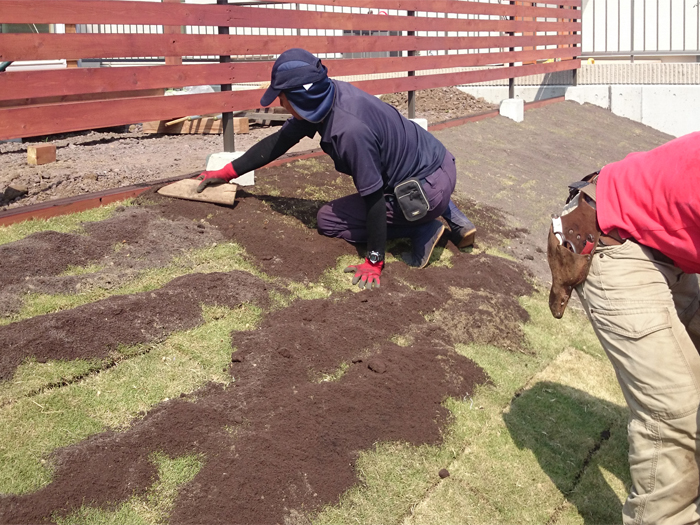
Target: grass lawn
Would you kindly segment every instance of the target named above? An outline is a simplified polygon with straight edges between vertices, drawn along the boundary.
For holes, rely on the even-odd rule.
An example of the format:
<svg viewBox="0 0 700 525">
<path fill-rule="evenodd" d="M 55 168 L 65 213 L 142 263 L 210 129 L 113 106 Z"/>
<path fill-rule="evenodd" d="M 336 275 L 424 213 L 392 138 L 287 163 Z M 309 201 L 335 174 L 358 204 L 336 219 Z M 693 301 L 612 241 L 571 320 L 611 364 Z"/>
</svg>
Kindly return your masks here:
<svg viewBox="0 0 700 525">
<path fill-rule="evenodd" d="M 629 483 L 626 435 L 626 408 L 613 371 L 584 315 L 570 306 L 562 320 L 552 318 L 547 305 L 547 291 L 541 288 L 519 301 L 531 318 L 522 325 L 526 343 L 515 351 L 482 344 L 456 345 L 456 350 L 485 369 L 491 381 L 466 398 L 444 400 L 451 415 L 440 446 L 412 446 L 405 443 L 382 442 L 360 453 L 355 465 L 359 482 L 335 503 L 306 513 L 292 512 L 289 523 L 475 524 L 498 523 L 587 524 L 619 523 Z M 342 258 L 316 281 L 286 283 L 284 295 L 272 290 L 269 309 L 245 305 L 237 309 L 203 306 L 203 323 L 153 343 L 125 346 L 105 359 L 37 362 L 29 359 L 19 366 L 10 380 L 0 383 L 0 494 L 29 494 L 44 487 L 52 481 L 51 452 L 109 429 L 121 431 L 164 400 L 191 393 L 211 382 L 228 386 L 236 379 L 224 370 L 231 357 L 230 333 L 255 329 L 269 312 L 321 298 L 331 300 L 335 292 L 353 288 L 339 270 L 352 260 Z M 224 241 L 213 247 L 182 252 L 166 265 L 133 275 L 129 281 L 111 289 L 89 289 L 77 294 L 26 294 L 20 311 L 0 322 L 10 328 L 15 321 L 69 309 L 109 297 L 158 289 L 176 277 L 190 273 L 243 270 L 274 284 L 275 279 L 255 269 L 242 246 Z M 106 524 L 167 523 L 179 490 L 195 476 L 207 458 L 188 456 L 173 458 L 155 453 L 150 459 L 159 474 L 150 489 L 110 508 L 83 507 L 67 516 L 55 516 L 57 524 Z M 81 223 L 109 218 L 117 204 L 78 214 L 0 228 L 0 246 L 45 230 L 81 233 Z M 97 264 L 68 268 L 66 276 L 100 272 Z M 482 247 L 498 257 L 499 245 Z M 433 264 L 449 264 L 449 252 Z M 333 374 L 316 380 L 337 380 Z M 437 475 L 444 468 L 450 475 Z"/>
</svg>

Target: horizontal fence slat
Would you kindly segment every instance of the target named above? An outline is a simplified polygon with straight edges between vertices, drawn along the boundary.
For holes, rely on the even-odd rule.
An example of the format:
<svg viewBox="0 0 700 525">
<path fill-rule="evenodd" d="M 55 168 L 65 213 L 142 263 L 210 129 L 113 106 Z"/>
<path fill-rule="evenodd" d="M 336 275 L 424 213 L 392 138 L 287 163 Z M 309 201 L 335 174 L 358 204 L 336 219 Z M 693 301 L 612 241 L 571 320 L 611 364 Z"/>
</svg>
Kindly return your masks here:
<svg viewBox="0 0 700 525">
<path fill-rule="evenodd" d="M 177 88 L 186 86 L 269 81 L 272 61 L 173 66 L 143 66 L 112 68 L 78 68 L 59 70 L 10 72 L 0 75 L 0 100 L 23 100 L 25 104 L 37 103 L 27 99 L 45 97 L 47 92 L 55 96 L 63 96 L 96 93 L 105 93 L 138 89 Z M 332 77 L 438 69 L 485 66 L 493 64 L 525 62 L 552 59 L 574 58 L 580 52 L 580 48 L 563 48 L 491 53 L 476 53 L 452 55 L 323 60 Z"/>
<path fill-rule="evenodd" d="M 392 78 L 352 82 L 358 87 L 372 94 L 379 94 L 423 90 L 446 86 L 452 86 L 540 74 L 576 69 L 580 67 L 580 59 L 566 61 L 490 69 L 425 76 L 416 76 L 397 78 Z"/>
<path fill-rule="evenodd" d="M 60 23 L 83 24 L 171 25 L 285 28 L 335 28 L 359 30 L 372 30 L 459 31 L 463 19 L 439 17 L 379 16 L 375 15 L 274 9 L 262 10 L 250 7 L 188 4 L 165 5 L 161 3 L 143 2 L 134 10 L 134 1 L 70 0 L 0 0 L 0 7 L 4 23 Z M 477 2 L 451 2 L 443 6 L 457 11 L 438 11 L 443 13 L 540 18 L 581 19 L 581 11 L 566 9 Z M 434 2 L 420 4 L 419 11 L 434 10 Z"/>
<path fill-rule="evenodd" d="M 418 12 L 446 12 L 467 14 L 471 13 L 470 9 L 474 9 L 479 2 L 472 2 L 460 0 L 431 0 L 428 3 L 423 0 L 383 0 L 381 4 L 381 9 L 386 10 L 402 10 Z M 349 6 L 361 8 L 377 9 L 377 4 L 376 0 L 314 0 L 313 5 L 335 6 L 344 7 Z M 564 6 L 568 7 L 581 8 L 582 4 L 582 0 L 561 0 L 563 1 L 546 0 L 546 1 L 536 3 L 555 7 Z"/>
<path fill-rule="evenodd" d="M 218 113 L 224 111 L 238 111 L 259 107 L 259 100 L 265 89 L 167 97 L 147 97 L 128 99 L 0 109 L 0 140 L 114 126 L 132 123 L 181 117 L 187 115 Z M 380 94 L 478 82 L 566 70 L 580 67 L 580 59 L 566 61 L 437 75 L 404 77 L 356 82 L 357 86 L 372 94 Z"/>
<path fill-rule="evenodd" d="M 421 31 L 476 32 L 496 32 L 511 33 L 534 32 L 555 32 L 582 31 L 581 22 L 569 21 L 529 21 L 500 19 L 496 20 L 476 19 L 429 18 L 409 17 L 370 17 L 366 15 L 357 15 L 374 19 L 362 24 L 354 24 L 348 15 L 338 15 L 336 25 L 330 24 L 334 14 L 314 13 L 306 17 L 304 12 L 294 11 L 264 10 L 278 14 L 268 18 L 281 18 L 279 13 L 290 13 L 285 18 L 286 24 L 274 24 L 266 18 L 259 17 L 254 21 L 249 22 L 246 27 L 253 26 L 267 28 L 284 28 L 297 27 L 303 29 L 345 30 L 360 30 L 375 31 L 379 30 L 396 31 Z M 390 23 L 378 24 L 373 21 L 382 18 L 390 19 Z M 68 38 L 75 35 L 53 35 Z M 29 35 L 38 39 L 40 34 Z M 265 11 L 256 8 L 257 12 Z M 137 33 L 133 36 L 142 36 Z M 376 27 L 381 25 L 386 27 Z"/>
<path fill-rule="evenodd" d="M 413 50 L 417 51 L 430 50 L 486 49 L 548 45 L 581 44 L 581 34 L 521 36 L 453 37 L 381 36 L 275 36 L 123 34 L 0 34 L 0 61 L 137 57 L 241 55 L 276 55 L 292 47 L 302 47 L 313 53 L 345 53 Z"/>
<path fill-rule="evenodd" d="M 265 89 L 250 90 L 166 97 L 145 97 L 104 101 L 96 101 L 0 109 L 0 139 L 33 136 L 55 133 L 93 129 L 154 120 L 162 120 L 200 114 L 216 114 L 225 111 L 236 111 L 260 107 L 259 101 Z"/>
</svg>

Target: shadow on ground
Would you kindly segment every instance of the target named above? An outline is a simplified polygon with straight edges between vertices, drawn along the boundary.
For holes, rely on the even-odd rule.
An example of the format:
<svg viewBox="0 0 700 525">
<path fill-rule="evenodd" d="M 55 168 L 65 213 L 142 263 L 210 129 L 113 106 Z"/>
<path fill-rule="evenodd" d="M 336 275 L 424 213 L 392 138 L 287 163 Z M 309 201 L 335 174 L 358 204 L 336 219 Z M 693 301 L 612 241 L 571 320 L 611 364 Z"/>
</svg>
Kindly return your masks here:
<svg viewBox="0 0 700 525">
<path fill-rule="evenodd" d="M 604 477 L 603 471 L 607 471 L 629 486 L 629 468 L 626 458 L 626 427 L 627 409 L 592 396 L 580 390 L 555 383 L 546 381 L 537 383 L 514 399 L 508 412 L 504 414 L 504 421 L 514 441 L 519 448 L 532 450 L 541 467 L 565 497 L 577 510 L 586 525 L 595 525 L 603 523 L 620 523 L 622 506 L 616 493 Z M 548 523 L 557 523 L 563 507 L 559 507 Z"/>
</svg>

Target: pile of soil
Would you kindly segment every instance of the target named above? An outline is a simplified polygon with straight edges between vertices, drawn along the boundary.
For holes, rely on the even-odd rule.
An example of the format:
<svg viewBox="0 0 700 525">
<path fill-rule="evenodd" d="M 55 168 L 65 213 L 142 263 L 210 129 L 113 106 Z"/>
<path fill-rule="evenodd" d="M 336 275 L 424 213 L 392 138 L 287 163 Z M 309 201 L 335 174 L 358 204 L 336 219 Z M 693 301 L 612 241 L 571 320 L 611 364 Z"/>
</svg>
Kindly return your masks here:
<svg viewBox="0 0 700 525">
<path fill-rule="evenodd" d="M 520 323 L 528 318 L 517 297 L 533 292 L 527 273 L 520 264 L 489 255 L 460 253 L 444 241 L 439 249 L 452 251 L 452 267 L 430 266 L 418 271 L 398 262 L 387 265 L 379 292 L 335 292 L 327 299 L 296 301 L 286 308 L 268 310 L 257 330 L 231 333 L 233 386 L 208 385 L 194 393 L 160 403 L 122 432 L 109 430 L 54 452 L 46 462 L 54 471 L 53 482 L 33 494 L 0 496 L 0 523 L 40 523 L 54 516 L 66 516 L 83 505 L 110 508 L 136 494 L 144 494 L 157 480 L 157 470 L 149 458 L 156 451 L 172 457 L 197 454 L 204 458 L 203 470 L 179 491 L 170 523 L 282 523 L 334 503 L 358 481 L 355 466 L 358 455 L 378 442 L 395 441 L 415 445 L 440 443 L 450 416 L 442 404 L 445 398 L 469 395 L 489 378 L 476 364 L 454 351 L 454 343 L 478 342 L 524 351 Z M 339 176 L 327 159 L 310 174 L 298 162 L 264 171 L 266 185 L 241 193 L 235 208 L 146 194 L 110 219 L 84 225 L 88 235 L 83 244 L 54 233 L 37 234 L 4 246 L 13 263 L 0 267 L 8 283 L 30 281 L 35 292 L 55 291 L 62 272 L 70 266 L 103 259 L 114 240 L 123 239 L 128 247 L 108 255 L 110 263 L 101 267 L 83 287 L 98 286 L 100 273 L 112 275 L 112 267 L 126 268 L 132 248 L 148 261 L 145 244 L 156 259 L 174 253 L 168 235 L 152 235 L 148 232 L 174 232 L 182 250 L 200 246 L 200 238 L 232 240 L 243 245 L 253 264 L 273 278 L 273 284 L 241 272 L 184 276 L 155 291 L 105 299 L 92 304 L 7 325 L 0 334 L 8 351 L 0 362 L 0 378 L 10 378 L 22 358 L 45 360 L 103 357 L 120 344 L 156 340 L 201 322 L 200 304 L 237 305 L 250 302 L 265 307 L 272 288 L 278 295 L 289 280 L 314 281 L 342 254 L 356 253 L 346 242 L 320 237 L 314 230 L 315 211 L 323 200 L 305 198 L 299 190 L 303 179 L 310 194 L 332 187 Z M 37 262 L 37 254 L 62 242 L 75 248 L 59 250 L 52 262 Z M 345 370 L 337 380 L 320 382 L 319 378 Z M 397 334 L 406 337 L 406 347 L 391 342 Z M 490 235 L 515 234 L 501 226 Z"/>
<path fill-rule="evenodd" d="M 454 87 L 443 87 L 415 92 L 415 113 L 417 118 L 426 118 L 430 125 L 471 114 L 477 114 L 498 109 L 497 105 L 486 102 L 483 98 L 477 98 Z M 381 100 L 396 107 L 404 116 L 408 116 L 408 101 L 406 93 L 382 94 Z"/>
<path fill-rule="evenodd" d="M 132 126 L 130 132 L 94 131 L 33 138 L 24 143 L 0 143 L 0 211 L 55 199 L 159 180 L 190 173 L 197 175 L 204 169 L 206 156 L 223 149 L 223 140 L 221 135 L 163 135 L 142 133 L 139 126 Z M 428 119 L 430 124 L 496 108 L 453 87 L 418 91 L 416 99 L 416 117 Z M 57 160 L 53 163 L 37 166 L 27 164 L 27 146 L 38 142 L 51 142 L 57 146 Z M 235 135 L 236 151 L 244 151 L 263 138 L 278 130 L 277 126 L 250 125 L 250 133 Z M 407 101 L 405 92 L 380 97 L 407 115 Z M 305 138 L 287 153 L 292 154 L 319 148 L 318 141 Z"/>
</svg>

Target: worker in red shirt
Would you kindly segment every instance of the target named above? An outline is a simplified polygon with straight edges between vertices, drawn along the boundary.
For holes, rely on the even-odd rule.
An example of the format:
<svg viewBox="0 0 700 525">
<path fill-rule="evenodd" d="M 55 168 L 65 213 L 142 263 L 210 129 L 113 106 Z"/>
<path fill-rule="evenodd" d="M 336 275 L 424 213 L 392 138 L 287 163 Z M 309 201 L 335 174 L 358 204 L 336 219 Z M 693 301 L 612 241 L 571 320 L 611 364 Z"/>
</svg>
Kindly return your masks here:
<svg viewBox="0 0 700 525">
<path fill-rule="evenodd" d="M 665 523 L 677 525 L 700 522 L 700 453 L 698 446 L 700 419 L 700 293 L 697 275 L 700 271 L 700 131 L 678 138 L 648 152 L 632 153 L 621 161 L 607 165 L 585 185 L 581 185 L 562 216 L 554 218 L 549 240 L 548 257 L 553 277 L 550 306 L 555 317 L 560 317 L 574 286 L 593 327 L 613 366 L 630 411 L 628 431 L 631 491 L 623 507 L 624 524 Z"/>
</svg>

